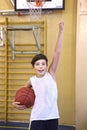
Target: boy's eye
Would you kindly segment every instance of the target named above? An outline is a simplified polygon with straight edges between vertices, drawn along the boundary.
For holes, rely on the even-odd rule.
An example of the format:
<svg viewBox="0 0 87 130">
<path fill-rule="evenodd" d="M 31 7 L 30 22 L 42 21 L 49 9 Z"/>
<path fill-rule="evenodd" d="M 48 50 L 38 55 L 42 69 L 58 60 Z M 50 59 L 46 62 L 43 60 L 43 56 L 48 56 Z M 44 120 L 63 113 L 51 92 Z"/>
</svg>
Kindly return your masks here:
<svg viewBox="0 0 87 130">
<path fill-rule="evenodd" d="M 35 64 L 37 66 L 41 66 L 39 65 L 45 66 L 46 65 L 46 61 L 44 60 L 38 60 L 40 61 L 36 61 Z"/>
<path fill-rule="evenodd" d="M 38 63 L 34 64 L 37 66 L 40 64 Z"/>
<path fill-rule="evenodd" d="M 45 65 L 45 63 L 42 63 L 42 65 Z"/>
<path fill-rule="evenodd" d="M 36 63 L 36 66 L 41 65 L 45 65 L 44 61 L 43 63 Z"/>
</svg>

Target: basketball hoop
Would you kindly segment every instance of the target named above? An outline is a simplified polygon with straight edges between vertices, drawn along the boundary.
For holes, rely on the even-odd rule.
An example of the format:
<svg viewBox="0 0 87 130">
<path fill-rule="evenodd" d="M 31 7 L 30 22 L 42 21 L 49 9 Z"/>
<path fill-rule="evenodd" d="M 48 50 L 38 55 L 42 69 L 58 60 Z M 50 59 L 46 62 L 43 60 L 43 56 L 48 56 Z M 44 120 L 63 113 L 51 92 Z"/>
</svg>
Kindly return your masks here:
<svg viewBox="0 0 87 130">
<path fill-rule="evenodd" d="M 31 21 L 36 20 L 37 20 L 41 19 L 42 11 L 42 7 L 43 3 L 42 5 L 42 0 L 35 0 L 37 1 L 31 0 L 26 0 L 27 2 L 28 7 L 29 9 L 30 19 Z"/>
</svg>

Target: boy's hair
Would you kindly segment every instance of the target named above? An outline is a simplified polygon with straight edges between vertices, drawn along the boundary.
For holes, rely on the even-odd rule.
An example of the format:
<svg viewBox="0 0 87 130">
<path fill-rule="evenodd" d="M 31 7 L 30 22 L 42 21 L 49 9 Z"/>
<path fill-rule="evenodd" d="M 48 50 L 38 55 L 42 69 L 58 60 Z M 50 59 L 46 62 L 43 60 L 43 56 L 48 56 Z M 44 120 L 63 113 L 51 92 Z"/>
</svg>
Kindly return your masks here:
<svg viewBox="0 0 87 130">
<path fill-rule="evenodd" d="M 38 54 L 34 56 L 31 62 L 31 63 L 34 68 L 34 65 L 37 60 L 43 59 L 47 62 L 45 63 L 48 63 L 48 61 L 47 57 L 43 54 Z"/>
</svg>

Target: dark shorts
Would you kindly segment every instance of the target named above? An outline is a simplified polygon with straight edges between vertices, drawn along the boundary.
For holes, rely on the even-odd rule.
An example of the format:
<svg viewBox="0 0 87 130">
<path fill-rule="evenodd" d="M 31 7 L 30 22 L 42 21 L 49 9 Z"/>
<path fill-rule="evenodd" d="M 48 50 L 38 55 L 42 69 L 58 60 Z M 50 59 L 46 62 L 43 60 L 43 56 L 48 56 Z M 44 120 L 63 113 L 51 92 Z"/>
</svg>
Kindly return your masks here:
<svg viewBox="0 0 87 130">
<path fill-rule="evenodd" d="M 30 130 L 58 130 L 58 119 L 53 119 L 51 120 L 42 120 L 32 121 L 31 123 Z"/>
</svg>

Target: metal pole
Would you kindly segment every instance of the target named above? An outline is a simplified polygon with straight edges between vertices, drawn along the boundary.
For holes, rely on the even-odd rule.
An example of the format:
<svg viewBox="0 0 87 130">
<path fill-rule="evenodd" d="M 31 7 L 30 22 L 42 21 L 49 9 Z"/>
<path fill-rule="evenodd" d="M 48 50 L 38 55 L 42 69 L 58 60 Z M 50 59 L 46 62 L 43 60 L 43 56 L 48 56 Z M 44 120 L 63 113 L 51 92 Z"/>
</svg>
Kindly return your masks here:
<svg viewBox="0 0 87 130">
<path fill-rule="evenodd" d="M 7 122 L 8 118 L 7 120 L 8 112 L 8 40 L 6 36 L 5 47 L 5 122 Z M 8 18 L 6 18 L 5 21 L 5 26 L 9 25 L 8 24 Z"/>
</svg>

